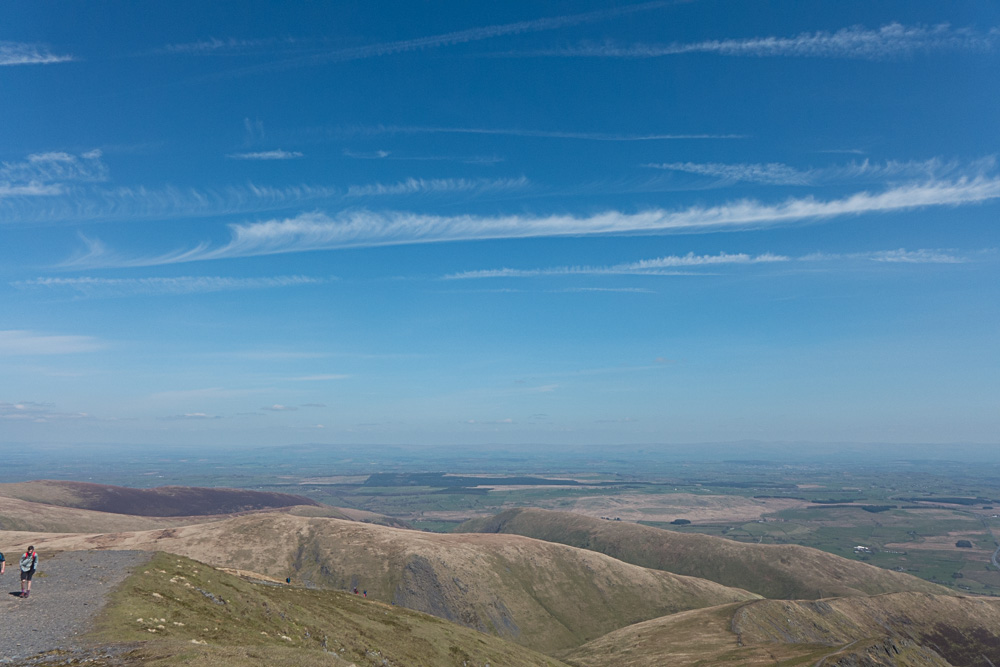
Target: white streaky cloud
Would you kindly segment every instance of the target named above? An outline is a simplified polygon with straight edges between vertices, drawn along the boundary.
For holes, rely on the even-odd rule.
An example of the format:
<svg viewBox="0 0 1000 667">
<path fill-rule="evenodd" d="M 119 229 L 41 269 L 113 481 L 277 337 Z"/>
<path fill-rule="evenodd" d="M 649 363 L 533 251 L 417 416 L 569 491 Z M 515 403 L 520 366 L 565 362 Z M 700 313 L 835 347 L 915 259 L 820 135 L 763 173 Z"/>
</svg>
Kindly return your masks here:
<svg viewBox="0 0 1000 667">
<path fill-rule="evenodd" d="M 275 405 L 259 408 L 262 410 L 276 412 L 292 411 L 296 411 L 299 409 L 295 406 L 288 406 L 280 404 L 273 404 Z"/>
<path fill-rule="evenodd" d="M 575 287 L 556 290 L 548 290 L 548 293 L 558 293 L 562 294 L 569 293 L 586 293 L 590 292 L 597 293 L 623 293 L 646 294 L 655 294 L 655 291 L 647 288 L 622 288 L 600 287 Z"/>
<path fill-rule="evenodd" d="M 967 256 L 958 255 L 953 251 L 938 249 L 926 249 L 908 250 L 902 248 L 892 250 L 850 253 L 813 253 L 799 258 L 799 261 L 819 262 L 828 261 L 858 260 L 885 263 L 918 264 L 961 264 L 970 261 Z"/>
<path fill-rule="evenodd" d="M 49 152 L 28 155 L 25 160 L 18 162 L 0 162 L 0 198 L 51 196 L 64 194 L 69 183 L 106 181 L 108 177 L 108 170 L 102 159 L 102 151 L 94 150 L 76 156 L 65 152 Z"/>
<path fill-rule="evenodd" d="M 504 161 L 502 157 L 495 155 L 471 155 L 467 156 L 455 155 L 395 155 L 388 151 L 382 150 L 371 152 L 357 152 L 345 149 L 343 153 L 346 157 L 350 157 L 355 159 L 407 161 L 424 162 L 430 161 L 451 162 L 459 162 L 465 164 L 491 166 Z"/>
<path fill-rule="evenodd" d="M 50 335 L 27 330 L 0 330 L 0 355 L 61 355 L 93 352 L 104 348 L 105 344 L 93 337 L 76 335 Z"/>
<path fill-rule="evenodd" d="M 0 196 L 0 223 L 61 222 L 99 220 L 171 219 L 181 217 L 210 217 L 287 209 L 311 202 L 356 200 L 363 197 L 460 193 L 473 194 L 512 191 L 531 186 L 524 176 L 516 178 L 494 179 L 409 179 L 393 184 L 365 184 L 342 187 L 304 184 L 280 187 L 253 184 L 210 189 L 182 188 L 168 186 L 159 188 L 135 187 L 102 187 L 76 188 L 70 193 L 61 185 L 63 197 L 46 198 L 44 205 L 30 204 L 26 199 Z M 53 188 L 47 192 L 43 184 L 24 185 L 24 195 L 61 194 Z M 0 181 L 0 195 L 4 185 Z"/>
<path fill-rule="evenodd" d="M 748 57 L 798 57 L 879 60 L 907 57 L 920 53 L 940 51 L 966 51 L 981 52 L 993 50 L 1000 39 L 1000 32 L 995 28 L 985 33 L 968 28 L 954 28 L 948 24 L 929 26 L 905 26 L 898 23 L 891 23 L 876 29 L 854 26 L 832 32 L 820 31 L 788 37 L 767 36 L 742 39 L 711 40 L 693 43 L 647 44 L 619 45 L 611 42 L 582 44 L 576 47 L 528 54 L 572 57 L 649 58 L 698 53 Z"/>
<path fill-rule="evenodd" d="M 45 45 L 14 42 L 0 41 L 0 66 L 8 66 L 42 64 L 50 64 L 68 62 L 75 60 L 72 55 L 54 53 Z"/>
<path fill-rule="evenodd" d="M 85 296 L 127 296 L 161 294 L 174 295 L 225 291 L 278 288 L 323 284 L 327 279 L 295 275 L 251 278 L 240 278 L 217 276 L 198 276 L 122 278 L 77 277 L 73 278 L 53 277 L 42 277 L 12 282 L 12 286 L 22 289 L 39 288 L 70 290 Z"/>
<path fill-rule="evenodd" d="M 361 197 L 403 195 L 423 193 L 480 192 L 524 189 L 530 184 L 526 177 L 522 176 L 518 178 L 500 179 L 418 179 L 412 178 L 392 184 L 383 184 L 379 183 L 360 186 L 349 186 L 345 194 L 346 197 Z"/>
<path fill-rule="evenodd" d="M 541 130 L 510 128 L 441 127 L 421 126 L 378 126 L 353 130 L 356 132 L 366 134 L 464 134 L 509 136 L 531 138 L 544 138 L 612 142 L 635 142 L 668 140 L 743 139 L 747 135 L 733 134 L 714 134 L 698 133 L 694 134 L 676 133 L 629 134 L 611 133 L 563 131 L 557 130 Z"/>
<path fill-rule="evenodd" d="M 343 156 L 359 159 L 385 159 L 391 155 L 391 151 L 381 150 L 366 152 L 359 152 L 348 149 L 343 149 Z"/>
<path fill-rule="evenodd" d="M 311 55 L 292 58 L 234 70 L 232 74 L 249 74 L 271 70 L 357 60 L 456 45 L 511 35 L 539 32 L 599 21 L 628 14 L 664 7 L 666 2 L 656 1 L 591 12 L 479 27 L 430 36 L 337 49 Z"/>
<path fill-rule="evenodd" d="M 347 379 L 352 376 L 345 374 L 317 374 L 319 375 L 314 375 L 294 377 L 286 378 L 290 381 L 310 382 L 317 381 L 330 381 Z M 325 407 L 312 404 L 308 407 Z"/>
<path fill-rule="evenodd" d="M 66 191 L 63 186 L 58 184 L 46 184 L 35 182 L 20 185 L 0 182 L 0 198 L 9 197 L 26 197 L 53 196 L 62 194 Z"/>
<path fill-rule="evenodd" d="M 541 269 L 520 270 L 507 268 L 495 270 L 482 270 L 446 275 L 443 279 L 452 280 L 573 275 L 702 275 L 704 274 L 664 269 L 712 266 L 731 264 L 750 264 L 784 262 L 790 261 L 789 257 L 767 253 L 759 255 L 721 253 L 716 255 L 697 255 L 690 253 L 682 256 L 669 256 L 607 266 L 569 266 Z"/>
<path fill-rule="evenodd" d="M 301 43 L 301 40 L 289 37 L 282 39 L 271 38 L 253 39 L 240 39 L 234 38 L 222 39 L 211 37 L 206 39 L 192 42 L 169 44 L 151 53 L 158 54 L 189 55 L 230 55 L 254 52 L 261 49 L 277 47 L 292 47 Z"/>
<path fill-rule="evenodd" d="M 990 156 L 962 165 L 956 161 L 946 161 L 936 158 L 919 161 L 888 161 L 883 163 L 873 162 L 869 160 L 825 167 L 801 169 L 780 163 L 654 163 L 643 165 L 650 168 L 688 173 L 717 179 L 723 183 L 748 182 L 763 184 L 803 186 L 849 181 L 880 181 L 894 179 L 918 179 L 937 180 L 948 177 L 974 177 L 992 172 L 996 166 L 996 156 Z"/>
<path fill-rule="evenodd" d="M 679 163 L 645 164 L 646 167 L 672 171 L 677 171 L 715 178 L 725 182 L 749 182 L 771 184 L 794 185 L 812 185 L 814 181 L 810 174 L 797 169 L 788 165 L 778 163 L 754 164 L 693 163 Z"/>
<path fill-rule="evenodd" d="M 570 236 L 660 234 L 742 230 L 876 213 L 888 213 L 935 206 L 956 206 L 980 203 L 1000 198 L 1000 178 L 977 177 L 897 186 L 877 193 L 863 191 L 839 199 L 821 200 L 812 197 L 790 198 L 774 205 L 746 199 L 709 207 L 698 206 L 676 210 L 653 209 L 637 213 L 609 211 L 585 217 L 569 215 L 536 216 L 516 215 L 489 217 L 471 215 L 443 216 L 399 212 L 377 213 L 366 211 L 345 212 L 333 218 L 322 212 L 305 213 L 292 218 L 230 225 L 231 241 L 214 249 L 205 244 L 152 257 L 117 257 L 97 241 L 88 241 L 89 250 L 60 265 L 64 268 L 95 266 L 135 267 L 331 249 L 461 241 Z"/>
<path fill-rule="evenodd" d="M 296 151 L 287 151 L 279 149 L 276 150 L 230 154 L 226 156 L 232 159 L 251 160 L 260 160 L 264 161 L 271 160 L 287 160 L 301 158 L 303 157 L 303 153 Z"/>
<path fill-rule="evenodd" d="M 897 263 L 943 263 L 947 264 L 964 263 L 965 259 L 945 252 L 925 249 L 921 250 L 909 251 L 902 249 L 870 253 L 861 256 L 867 259 L 878 262 Z"/>
<path fill-rule="evenodd" d="M 856 253 L 814 253 L 796 258 L 770 253 L 754 255 L 743 253 L 722 253 L 715 255 L 697 255 L 693 254 L 669 256 L 605 266 L 567 266 L 537 269 L 512 269 L 508 268 L 470 271 L 442 276 L 442 280 L 459 280 L 505 278 L 524 278 L 584 275 L 697 276 L 715 275 L 703 272 L 670 270 L 676 268 L 714 267 L 724 265 L 751 265 L 781 263 L 796 261 L 807 262 L 858 260 L 888 263 L 936 264 L 955 264 L 964 263 L 968 260 L 949 251 L 928 249 L 910 250 L 902 249 Z M 594 290 L 607 292 L 609 288 L 577 288 L 572 291 Z"/>
</svg>

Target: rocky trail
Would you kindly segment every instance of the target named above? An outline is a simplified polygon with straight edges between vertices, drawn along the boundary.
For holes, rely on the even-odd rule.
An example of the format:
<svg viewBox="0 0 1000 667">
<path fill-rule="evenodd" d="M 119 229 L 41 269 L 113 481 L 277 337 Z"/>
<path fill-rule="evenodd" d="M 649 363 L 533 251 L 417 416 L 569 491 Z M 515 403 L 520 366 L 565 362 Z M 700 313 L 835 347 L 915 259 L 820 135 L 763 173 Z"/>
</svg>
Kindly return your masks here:
<svg viewBox="0 0 1000 667">
<path fill-rule="evenodd" d="M 20 554 L 13 552 L 5 554 L 8 560 L 6 573 L 0 576 L 0 665 L 47 664 L 59 654 L 64 661 L 68 655 L 87 653 L 86 649 L 77 639 L 89 629 L 95 617 L 107 601 L 107 594 L 119 584 L 137 567 L 147 562 L 152 554 L 140 551 L 72 551 L 49 556 L 42 551 L 38 571 L 34 576 L 30 598 L 24 599 L 17 596 L 20 591 L 20 578 L 17 561 Z"/>
</svg>

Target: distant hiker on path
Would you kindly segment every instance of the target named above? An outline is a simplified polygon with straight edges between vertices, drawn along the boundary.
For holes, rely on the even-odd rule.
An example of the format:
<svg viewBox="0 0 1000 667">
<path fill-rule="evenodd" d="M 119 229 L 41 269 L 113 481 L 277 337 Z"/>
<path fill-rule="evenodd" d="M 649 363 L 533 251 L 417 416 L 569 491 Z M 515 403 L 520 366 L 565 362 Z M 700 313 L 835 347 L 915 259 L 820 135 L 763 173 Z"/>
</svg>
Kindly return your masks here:
<svg viewBox="0 0 1000 667">
<path fill-rule="evenodd" d="M 0 574 L 3 574 L 5 571 L 5 558 L 2 552 L 0 552 Z"/>
<path fill-rule="evenodd" d="M 29 597 L 32 577 L 37 568 L 38 560 L 38 556 L 35 552 L 33 546 L 29 546 L 20 560 L 21 582 L 21 597 L 25 598 Z"/>
</svg>

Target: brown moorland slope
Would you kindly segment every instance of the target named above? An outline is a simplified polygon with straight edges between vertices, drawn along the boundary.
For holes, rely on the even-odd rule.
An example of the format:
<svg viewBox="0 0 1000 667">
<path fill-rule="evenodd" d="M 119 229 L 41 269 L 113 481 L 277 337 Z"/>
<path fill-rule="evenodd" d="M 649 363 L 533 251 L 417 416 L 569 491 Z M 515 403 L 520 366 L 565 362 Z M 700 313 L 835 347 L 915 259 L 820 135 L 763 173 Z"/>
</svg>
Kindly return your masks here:
<svg viewBox="0 0 1000 667">
<path fill-rule="evenodd" d="M 897 593 L 869 597 L 859 596 L 811 601 L 761 600 L 675 614 L 618 630 L 576 649 L 563 659 L 580 667 L 642 666 L 712 664 L 768 665 L 882 665 L 900 667 L 931 666 L 968 666 L 1000 663 L 1000 600 L 915 593 Z"/>
<path fill-rule="evenodd" d="M 570 513 L 533 509 L 513 509 L 489 518 L 472 520 L 460 526 L 456 532 L 496 533 L 513 534 L 597 551 L 622 561 L 653 569 L 702 578 L 756 593 L 766 598 L 789 599 L 815 599 L 834 596 L 867 595 L 909 591 L 948 594 L 948 589 L 906 574 L 886 570 L 799 545 L 766 545 L 748 544 L 713 536 L 669 531 L 625 522 L 607 521 Z"/>
<path fill-rule="evenodd" d="M 35 481 L 0 484 L 0 496 L 44 504 L 120 514 L 154 517 L 179 517 L 230 514 L 249 511 L 280 508 L 302 505 L 319 506 L 317 502 L 303 496 L 238 489 L 170 486 L 144 489 L 71 481 L 39 480 Z"/>
<path fill-rule="evenodd" d="M 52 533 L 81 532 L 115 532 L 135 530 L 149 530 L 229 518 L 229 515 L 210 517 L 148 517 L 118 514 L 39 503 L 6 497 L 0 497 L 0 530 L 7 531 L 41 532 Z"/>
<path fill-rule="evenodd" d="M 0 496 L 0 530 L 8 531 L 61 533 L 72 532 L 85 532 L 89 533 L 151 530 L 233 518 L 233 514 L 191 516 L 153 517 L 120 514 L 35 502 Z M 355 509 L 326 506 L 298 505 L 279 510 L 301 516 L 326 517 L 407 528 L 408 524 L 395 518 Z"/>
<path fill-rule="evenodd" d="M 599 553 L 516 536 L 500 535 L 442 535 L 332 519 L 299 517 L 283 513 L 263 513 L 203 524 L 162 530 L 98 535 L 52 535 L 5 533 L 2 541 L 19 547 L 31 542 L 42 552 L 82 549 L 145 549 L 174 553 L 219 566 L 259 572 L 282 581 L 288 575 L 297 583 L 335 589 L 365 588 L 372 598 L 421 611 L 506 638 L 544 652 L 573 647 L 629 624 L 685 610 L 757 598 L 750 593 L 703 580 L 626 564 Z"/>
<path fill-rule="evenodd" d="M 565 667 L 564 663 L 531 650 L 425 614 L 338 591 L 309 590 L 293 586 L 268 586 L 231 576 L 199 562 L 159 552 L 148 565 L 133 573 L 113 594 L 98 623 L 92 639 L 104 643 L 127 643 L 116 665 L 171 664 L 214 666 L 255 664 L 301 666 L 308 665 L 399 665 L 433 667 L 441 665 L 500 665 L 512 667 Z"/>
</svg>

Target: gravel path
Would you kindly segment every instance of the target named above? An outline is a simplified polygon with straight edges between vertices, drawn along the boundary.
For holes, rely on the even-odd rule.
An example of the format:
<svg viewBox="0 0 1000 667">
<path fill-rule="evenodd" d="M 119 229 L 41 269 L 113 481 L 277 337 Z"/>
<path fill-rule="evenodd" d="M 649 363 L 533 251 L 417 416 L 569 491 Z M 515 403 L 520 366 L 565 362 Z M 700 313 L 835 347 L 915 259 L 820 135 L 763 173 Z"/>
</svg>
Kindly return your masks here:
<svg viewBox="0 0 1000 667">
<path fill-rule="evenodd" d="M 140 551 L 78 551 L 66 552 L 49 557 L 43 552 L 39 554 L 40 560 L 39 569 L 34 576 L 30 598 L 24 600 L 8 593 L 20 593 L 18 553 L 9 553 L 6 573 L 0 577 L 0 663 L 15 663 L 45 651 L 76 646 L 76 636 L 87 631 L 94 617 L 106 603 L 106 594 L 126 578 L 134 568 L 148 561 L 153 554 Z"/>
</svg>

